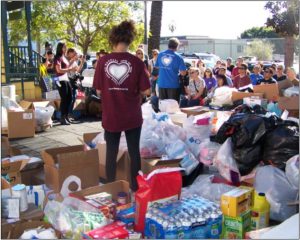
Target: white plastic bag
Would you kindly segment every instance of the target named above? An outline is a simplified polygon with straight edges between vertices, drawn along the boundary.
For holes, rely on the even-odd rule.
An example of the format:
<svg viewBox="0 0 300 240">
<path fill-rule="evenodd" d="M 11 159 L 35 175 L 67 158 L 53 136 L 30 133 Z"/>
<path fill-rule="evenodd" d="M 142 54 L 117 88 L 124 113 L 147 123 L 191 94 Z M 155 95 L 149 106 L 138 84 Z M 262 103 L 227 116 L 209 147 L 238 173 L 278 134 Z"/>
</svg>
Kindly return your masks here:
<svg viewBox="0 0 300 240">
<path fill-rule="evenodd" d="M 200 144 L 202 143 L 202 139 L 200 137 L 192 136 L 187 136 L 187 140 L 185 142 L 188 147 L 190 152 L 193 154 L 196 159 L 198 159 L 200 154 Z"/>
<path fill-rule="evenodd" d="M 142 110 L 142 113 L 143 119 L 147 119 L 151 118 L 153 113 L 154 113 L 152 106 L 150 103 L 151 102 L 147 102 L 145 103 L 141 106 Z"/>
<path fill-rule="evenodd" d="M 288 88 L 284 90 L 283 95 L 286 97 L 299 96 L 299 88 L 298 86 L 295 86 Z"/>
<path fill-rule="evenodd" d="M 166 153 L 169 159 L 177 159 L 184 158 L 188 153 L 188 151 L 186 145 L 182 140 L 178 139 L 173 142 L 166 145 Z"/>
<path fill-rule="evenodd" d="M 199 161 L 206 165 L 212 165 L 214 157 L 217 155 L 219 148 L 220 150 L 221 145 L 217 143 L 213 142 L 210 141 L 210 139 L 206 139 L 202 141 L 202 142 L 199 146 Z"/>
<path fill-rule="evenodd" d="M 195 119 L 195 116 L 189 116 L 183 123 L 183 129 L 185 130 L 186 134 L 190 136 L 194 136 L 197 138 L 203 139 L 208 138 L 210 134 L 210 130 L 209 125 L 199 125 L 194 123 Z"/>
<path fill-rule="evenodd" d="M 180 165 L 183 169 L 184 167 L 185 173 L 186 175 L 190 175 L 192 172 L 192 171 L 196 169 L 199 164 L 199 161 L 197 161 L 193 154 L 189 153 L 191 154 L 187 154 L 180 163 Z"/>
<path fill-rule="evenodd" d="M 285 172 L 288 180 L 292 185 L 294 187 L 297 189 L 299 189 L 299 155 L 295 155 L 295 156 L 289 159 L 286 164 Z"/>
<path fill-rule="evenodd" d="M 298 197 L 298 190 L 291 185 L 283 171 L 275 167 L 271 166 L 265 166 L 258 168 L 256 174 L 254 183 L 254 187 L 257 192 L 261 192 L 266 194 L 266 197 L 271 206 L 270 213 L 270 218 L 277 221 L 283 221 L 293 215 L 297 212 L 297 206 L 289 206 L 288 203 L 296 201 Z"/>
<path fill-rule="evenodd" d="M 237 165 L 234 159 L 233 159 L 231 138 L 228 138 L 223 144 L 220 148 L 217 154 L 213 160 L 213 164 L 217 167 L 220 174 L 223 177 L 228 181 L 235 183 L 240 182 L 240 178 L 241 178 Z"/>
<path fill-rule="evenodd" d="M 47 107 L 36 107 L 35 110 L 35 116 L 36 124 L 37 126 L 46 125 L 50 125 L 52 124 L 52 120 L 51 118 L 55 110 L 53 106 L 49 106 Z"/>
<path fill-rule="evenodd" d="M 1 115 L 2 120 L 1 122 L 1 126 L 2 128 L 6 128 L 8 127 L 7 118 L 7 112 L 6 107 L 5 109 L 2 105 L 1 112 L 2 110 Z"/>
<path fill-rule="evenodd" d="M 220 204 L 221 195 L 235 188 L 235 187 L 221 183 L 212 183 L 212 181 L 214 177 L 214 175 L 210 175 L 202 174 L 204 175 L 199 175 L 192 185 L 186 188 L 183 188 L 181 196 L 184 197 L 191 195 L 196 194 L 202 197 L 210 200 L 216 203 Z"/>
<path fill-rule="evenodd" d="M 177 101 L 172 99 L 167 99 L 163 100 L 159 100 L 159 108 L 161 112 L 171 113 L 175 113 L 180 111 L 179 105 Z"/>
<path fill-rule="evenodd" d="M 218 106 L 228 105 L 232 105 L 232 92 L 237 91 L 235 88 L 231 88 L 226 86 L 222 87 L 220 87 L 215 90 L 212 100 L 211 105 Z"/>
</svg>

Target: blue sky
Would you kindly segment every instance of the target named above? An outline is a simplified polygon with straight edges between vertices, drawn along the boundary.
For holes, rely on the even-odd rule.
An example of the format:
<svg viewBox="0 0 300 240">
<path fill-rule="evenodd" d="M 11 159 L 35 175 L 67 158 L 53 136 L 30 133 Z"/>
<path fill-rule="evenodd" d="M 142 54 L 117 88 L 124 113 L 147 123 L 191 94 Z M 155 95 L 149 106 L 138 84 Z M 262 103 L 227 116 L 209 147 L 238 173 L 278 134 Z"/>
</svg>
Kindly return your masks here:
<svg viewBox="0 0 300 240">
<path fill-rule="evenodd" d="M 170 23 L 175 23 L 176 29 L 173 35 L 201 35 L 213 38 L 230 39 L 235 39 L 246 29 L 256 26 L 263 26 L 267 18 L 270 14 L 264 8 L 266 1 L 164 1 L 163 6 L 163 12 L 161 36 L 170 36 L 171 34 L 169 27 Z M 150 19 L 151 4 L 148 2 L 148 15 Z"/>
</svg>

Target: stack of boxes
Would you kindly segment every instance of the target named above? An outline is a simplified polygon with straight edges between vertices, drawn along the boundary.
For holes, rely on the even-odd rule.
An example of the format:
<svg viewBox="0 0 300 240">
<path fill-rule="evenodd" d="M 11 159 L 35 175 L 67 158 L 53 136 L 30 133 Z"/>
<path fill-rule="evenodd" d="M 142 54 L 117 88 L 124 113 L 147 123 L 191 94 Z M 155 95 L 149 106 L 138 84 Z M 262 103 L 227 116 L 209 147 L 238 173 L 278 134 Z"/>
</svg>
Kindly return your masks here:
<svg viewBox="0 0 300 240">
<path fill-rule="evenodd" d="M 239 187 L 241 188 L 236 188 L 226 193 L 221 196 L 221 208 L 223 215 L 223 229 L 222 233 L 224 239 L 245 239 L 245 233 L 251 230 L 251 208 L 253 204 L 253 196 L 254 190 L 251 188 Z"/>
</svg>

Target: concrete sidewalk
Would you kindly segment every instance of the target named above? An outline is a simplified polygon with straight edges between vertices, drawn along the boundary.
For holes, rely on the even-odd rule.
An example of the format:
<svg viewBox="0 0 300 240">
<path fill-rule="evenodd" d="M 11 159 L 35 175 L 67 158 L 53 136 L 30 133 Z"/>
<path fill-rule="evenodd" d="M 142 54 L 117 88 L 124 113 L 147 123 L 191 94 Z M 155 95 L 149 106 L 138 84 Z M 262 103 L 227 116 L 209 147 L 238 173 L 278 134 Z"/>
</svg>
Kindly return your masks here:
<svg viewBox="0 0 300 240">
<path fill-rule="evenodd" d="M 68 146 L 83 144 L 77 139 L 82 137 L 84 133 L 100 132 L 102 129 L 103 131 L 100 119 L 92 118 L 81 118 L 79 123 L 72 124 L 68 126 L 63 126 L 58 122 L 54 122 L 53 127 L 41 133 L 37 133 L 35 137 L 29 138 L 10 140 L 11 146 L 15 147 L 21 150 L 23 154 L 27 155 L 41 158 L 40 152 L 45 149 L 52 148 Z"/>
</svg>

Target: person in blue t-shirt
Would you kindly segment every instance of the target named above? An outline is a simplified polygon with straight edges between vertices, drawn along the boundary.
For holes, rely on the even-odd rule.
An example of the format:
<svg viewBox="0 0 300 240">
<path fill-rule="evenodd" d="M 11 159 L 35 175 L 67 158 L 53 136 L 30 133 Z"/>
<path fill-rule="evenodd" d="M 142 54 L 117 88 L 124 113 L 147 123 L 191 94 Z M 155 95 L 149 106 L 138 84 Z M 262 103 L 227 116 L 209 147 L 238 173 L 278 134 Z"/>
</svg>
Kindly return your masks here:
<svg viewBox="0 0 300 240">
<path fill-rule="evenodd" d="M 257 85 L 257 83 L 258 81 L 263 79 L 264 77 L 261 73 L 260 75 L 261 69 L 260 65 L 255 65 L 253 69 L 253 73 L 250 74 L 250 78 L 252 85 Z"/>
<path fill-rule="evenodd" d="M 184 63 L 183 58 L 176 52 L 180 42 L 177 38 L 170 38 L 168 45 L 168 50 L 162 51 L 164 52 L 159 53 L 155 66 L 159 69 L 159 80 L 158 84 L 159 90 L 159 98 L 163 100 L 164 99 L 173 99 L 179 102 L 180 96 L 180 85 L 178 73 L 179 74 L 185 77 L 186 73 L 186 67 Z"/>
</svg>

